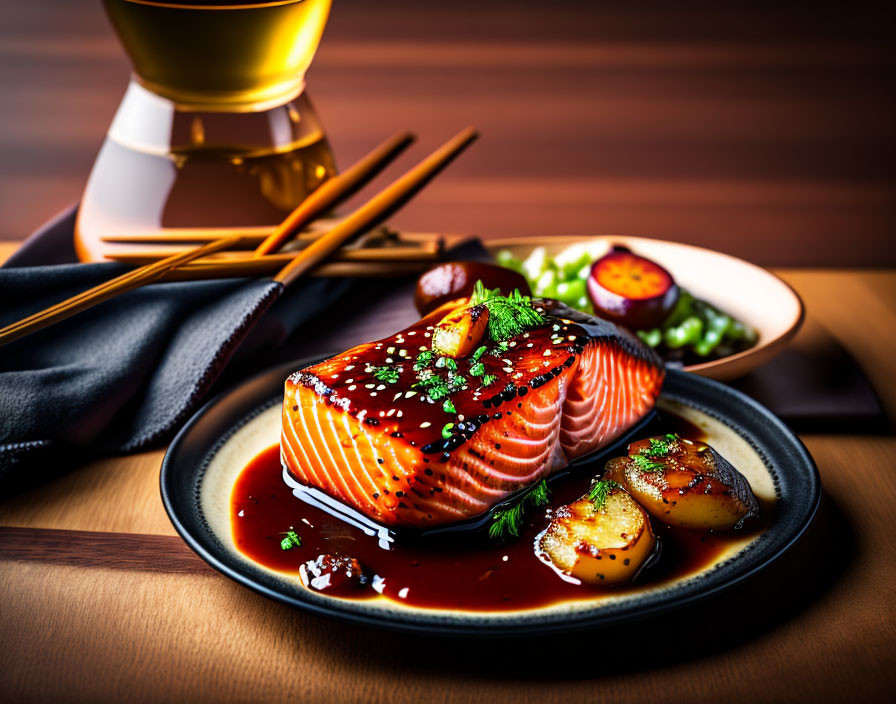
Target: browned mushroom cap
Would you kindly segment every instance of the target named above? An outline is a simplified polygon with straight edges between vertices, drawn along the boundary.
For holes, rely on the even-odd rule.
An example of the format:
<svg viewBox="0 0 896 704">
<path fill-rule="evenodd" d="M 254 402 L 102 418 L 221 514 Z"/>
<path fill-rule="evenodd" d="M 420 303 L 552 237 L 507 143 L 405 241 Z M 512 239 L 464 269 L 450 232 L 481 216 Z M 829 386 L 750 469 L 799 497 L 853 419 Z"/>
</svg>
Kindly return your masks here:
<svg viewBox="0 0 896 704">
<path fill-rule="evenodd" d="M 518 288 L 523 295 L 532 295 L 526 280 L 521 274 L 497 265 L 480 262 L 457 261 L 442 263 L 423 273 L 418 280 L 414 299 L 417 310 L 423 315 L 449 301 L 470 296 L 477 280 L 481 280 L 484 286 L 489 289 L 500 288 L 503 294 L 507 294 Z"/>
</svg>

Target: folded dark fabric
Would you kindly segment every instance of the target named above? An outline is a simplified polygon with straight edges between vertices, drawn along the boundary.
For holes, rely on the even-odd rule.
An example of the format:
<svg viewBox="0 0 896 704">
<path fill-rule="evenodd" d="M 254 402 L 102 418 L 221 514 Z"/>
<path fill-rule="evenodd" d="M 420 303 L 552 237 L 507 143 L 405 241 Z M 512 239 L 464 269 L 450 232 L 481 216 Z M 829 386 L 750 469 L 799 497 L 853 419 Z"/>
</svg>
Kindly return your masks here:
<svg viewBox="0 0 896 704">
<path fill-rule="evenodd" d="M 63 322 L 0 348 L 0 483 L 51 465 L 68 464 L 86 454 L 125 453 L 147 448 L 169 439 L 203 400 L 225 367 L 236 359 L 278 345 L 298 327 L 345 294 L 354 283 L 349 279 L 307 278 L 286 289 L 269 279 L 235 279 L 155 284 L 116 297 Z M 0 326 L 6 325 L 124 272 L 128 267 L 116 263 L 76 264 L 71 242 L 75 215 L 73 210 L 33 235 L 0 271 Z"/>
</svg>

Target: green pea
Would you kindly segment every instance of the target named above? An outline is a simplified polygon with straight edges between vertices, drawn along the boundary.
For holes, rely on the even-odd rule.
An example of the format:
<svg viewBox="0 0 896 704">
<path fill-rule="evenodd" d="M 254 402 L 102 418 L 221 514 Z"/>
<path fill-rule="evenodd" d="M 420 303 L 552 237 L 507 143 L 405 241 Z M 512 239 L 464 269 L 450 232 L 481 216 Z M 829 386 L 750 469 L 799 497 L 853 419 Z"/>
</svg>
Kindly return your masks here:
<svg viewBox="0 0 896 704">
<path fill-rule="evenodd" d="M 522 261 L 516 258 L 510 250 L 506 249 L 503 249 L 498 251 L 495 257 L 497 263 L 502 266 L 518 272 L 522 270 Z"/>
<path fill-rule="evenodd" d="M 661 329 L 656 328 L 648 330 L 641 330 L 637 331 L 637 334 L 640 339 L 651 348 L 657 347 L 662 341 L 663 336 Z"/>
<path fill-rule="evenodd" d="M 698 317 L 693 315 L 688 317 L 679 325 L 665 330 L 664 337 L 667 346 L 671 348 L 680 348 L 688 345 L 692 345 L 700 340 L 704 328 L 703 321 Z"/>
</svg>

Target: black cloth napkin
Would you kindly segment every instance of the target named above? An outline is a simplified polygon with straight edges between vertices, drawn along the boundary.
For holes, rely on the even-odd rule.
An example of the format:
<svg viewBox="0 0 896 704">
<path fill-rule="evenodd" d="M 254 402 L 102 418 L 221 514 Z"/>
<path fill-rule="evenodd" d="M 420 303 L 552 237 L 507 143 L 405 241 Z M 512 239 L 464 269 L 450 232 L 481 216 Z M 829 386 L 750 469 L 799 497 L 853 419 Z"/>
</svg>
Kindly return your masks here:
<svg viewBox="0 0 896 704">
<path fill-rule="evenodd" d="M 43 472 L 55 473 L 90 454 L 123 454 L 149 448 L 170 439 L 202 402 L 226 366 L 273 348 L 313 317 L 361 283 L 356 280 L 329 278 L 305 278 L 287 289 L 269 279 L 234 279 L 154 284 L 114 298 L 69 319 L 0 348 L 0 484 Z M 130 267 L 115 263 L 77 264 L 71 243 L 76 213 L 73 209 L 38 231 L 0 269 L 0 326 L 6 325 L 124 272 Z"/>
</svg>

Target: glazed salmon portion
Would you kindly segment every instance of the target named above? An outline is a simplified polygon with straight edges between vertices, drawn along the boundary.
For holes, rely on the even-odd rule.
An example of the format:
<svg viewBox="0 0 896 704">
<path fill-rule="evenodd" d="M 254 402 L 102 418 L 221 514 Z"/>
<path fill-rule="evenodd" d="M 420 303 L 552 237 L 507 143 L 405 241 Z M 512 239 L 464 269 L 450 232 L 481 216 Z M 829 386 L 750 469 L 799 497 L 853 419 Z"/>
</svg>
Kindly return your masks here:
<svg viewBox="0 0 896 704">
<path fill-rule="evenodd" d="M 658 357 L 630 334 L 605 321 L 585 316 L 552 301 L 535 301 L 542 323 L 500 343 L 485 338 L 474 354 L 458 359 L 440 356 L 430 349 L 435 322 L 431 317 L 385 339 L 361 345 L 291 375 L 286 382 L 282 418 L 281 454 L 285 467 L 298 481 L 319 488 L 386 526 L 432 527 L 475 517 L 503 499 L 613 441 L 650 412 L 662 386 L 663 368 Z"/>
</svg>

